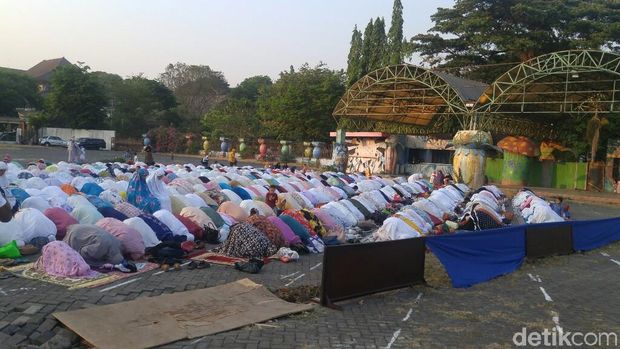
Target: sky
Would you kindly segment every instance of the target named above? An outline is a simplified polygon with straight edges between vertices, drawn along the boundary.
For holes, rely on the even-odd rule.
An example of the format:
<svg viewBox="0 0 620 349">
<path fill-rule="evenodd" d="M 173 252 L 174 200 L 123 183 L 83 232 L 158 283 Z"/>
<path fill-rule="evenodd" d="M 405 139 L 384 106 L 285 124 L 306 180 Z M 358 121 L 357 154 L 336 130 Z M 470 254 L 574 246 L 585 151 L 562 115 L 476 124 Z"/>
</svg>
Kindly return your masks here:
<svg viewBox="0 0 620 349">
<path fill-rule="evenodd" d="M 322 62 L 332 69 L 345 69 L 352 29 L 357 24 L 362 31 L 371 17 L 384 16 L 388 31 L 392 10 L 393 0 L 109 0 L 0 0 L 0 67 L 27 69 L 44 59 L 65 57 L 72 62 L 85 62 L 94 71 L 103 71 L 127 77 L 141 73 L 150 78 L 157 78 L 169 63 L 182 62 L 189 64 L 204 65 L 223 72 L 231 86 L 235 86 L 245 78 L 256 75 L 267 75 L 275 79 L 281 71 L 307 63 L 314 65 Z M 425 32 L 432 26 L 430 17 L 438 7 L 451 7 L 455 0 L 402 0 L 404 8 L 404 35 L 408 37 Z"/>
</svg>

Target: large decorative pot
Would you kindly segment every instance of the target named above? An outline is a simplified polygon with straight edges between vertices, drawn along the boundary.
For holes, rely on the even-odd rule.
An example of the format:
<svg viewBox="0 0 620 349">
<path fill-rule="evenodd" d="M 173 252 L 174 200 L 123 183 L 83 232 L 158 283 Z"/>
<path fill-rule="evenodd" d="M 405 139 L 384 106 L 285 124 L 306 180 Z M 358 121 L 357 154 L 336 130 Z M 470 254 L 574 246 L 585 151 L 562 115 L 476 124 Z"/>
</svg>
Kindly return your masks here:
<svg viewBox="0 0 620 349">
<path fill-rule="evenodd" d="M 312 157 L 315 159 L 319 159 L 321 155 L 323 142 L 315 141 L 310 143 L 313 145 L 312 153 Z"/>
<path fill-rule="evenodd" d="M 143 142 L 144 146 L 150 145 L 151 143 L 151 141 L 149 137 L 145 134 L 142 135 L 143 139 Z"/>
<path fill-rule="evenodd" d="M 246 148 L 245 139 L 243 138 L 239 138 L 238 140 L 240 144 L 239 145 L 239 151 L 240 153 L 244 152 L 244 151 Z"/>
<path fill-rule="evenodd" d="M 259 147 L 259 159 L 264 160 L 266 159 L 267 150 L 267 145 L 265 139 L 261 138 L 258 139 Z"/>
<path fill-rule="evenodd" d="M 499 141 L 497 145 L 503 150 L 503 163 L 501 183 L 503 185 L 523 186 L 527 184 L 529 170 L 533 157 L 538 155 L 538 148 L 535 143 L 526 137 L 520 136 L 508 136 Z"/>
<path fill-rule="evenodd" d="M 531 165 L 531 158 L 524 155 L 507 151 L 504 151 L 503 156 L 503 162 L 501 184 L 505 185 L 522 186 L 527 185 L 528 174 L 528 170 Z"/>
<path fill-rule="evenodd" d="M 209 150 L 209 141 L 207 137 L 205 136 L 203 136 L 202 139 L 203 140 L 202 147 L 205 154 L 208 154 Z"/>
<path fill-rule="evenodd" d="M 220 137 L 221 145 L 221 147 L 220 148 L 224 156 L 226 156 L 226 154 L 230 149 L 230 144 L 229 139 L 228 139 L 224 137 Z"/>
<path fill-rule="evenodd" d="M 282 146 L 281 149 L 281 153 L 282 155 L 286 155 L 290 154 L 290 146 L 292 142 L 290 141 L 283 140 L 279 142 Z"/>
<path fill-rule="evenodd" d="M 456 181 L 464 183 L 473 189 L 475 189 L 485 184 L 486 155 L 485 146 L 492 145 L 492 138 L 490 132 L 471 130 L 461 130 L 456 133 L 453 139 L 453 143 L 455 147 L 455 152 L 453 160 L 453 167 L 454 177 Z"/>
<path fill-rule="evenodd" d="M 335 143 L 334 148 L 334 165 L 338 172 L 342 172 L 345 173 L 347 169 L 348 155 L 348 148 L 346 143 Z"/>
<path fill-rule="evenodd" d="M 310 159 L 312 155 L 312 150 L 313 150 L 311 142 L 303 142 L 304 148 L 304 157 Z"/>
</svg>

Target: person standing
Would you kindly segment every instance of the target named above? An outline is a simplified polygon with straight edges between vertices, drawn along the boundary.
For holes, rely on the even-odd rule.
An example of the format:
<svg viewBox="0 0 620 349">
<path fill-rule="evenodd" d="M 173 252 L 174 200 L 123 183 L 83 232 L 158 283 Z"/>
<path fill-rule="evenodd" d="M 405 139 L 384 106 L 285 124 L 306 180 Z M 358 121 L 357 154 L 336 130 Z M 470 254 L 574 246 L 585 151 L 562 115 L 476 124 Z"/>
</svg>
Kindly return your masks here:
<svg viewBox="0 0 620 349">
<path fill-rule="evenodd" d="M 75 146 L 75 141 L 73 137 L 72 137 L 68 140 L 67 145 L 68 157 L 68 161 L 69 163 L 73 163 L 74 162 L 75 154 L 74 156 Z"/>
<path fill-rule="evenodd" d="M 232 148 L 228 155 L 229 166 L 236 166 L 237 162 L 236 157 L 236 152 L 235 148 Z"/>
<path fill-rule="evenodd" d="M 152 147 L 149 145 L 145 145 L 147 146 L 144 146 L 143 150 L 145 154 L 145 161 L 146 165 L 151 166 L 155 164 L 152 153 Z"/>
<path fill-rule="evenodd" d="M 12 210 L 12 212 L 16 212 L 18 208 L 17 201 L 12 192 L 10 188 L 10 180 L 6 177 L 6 173 L 8 170 L 8 165 L 4 162 L 0 162 L 0 189 L 1 195 L 5 198 Z"/>
</svg>

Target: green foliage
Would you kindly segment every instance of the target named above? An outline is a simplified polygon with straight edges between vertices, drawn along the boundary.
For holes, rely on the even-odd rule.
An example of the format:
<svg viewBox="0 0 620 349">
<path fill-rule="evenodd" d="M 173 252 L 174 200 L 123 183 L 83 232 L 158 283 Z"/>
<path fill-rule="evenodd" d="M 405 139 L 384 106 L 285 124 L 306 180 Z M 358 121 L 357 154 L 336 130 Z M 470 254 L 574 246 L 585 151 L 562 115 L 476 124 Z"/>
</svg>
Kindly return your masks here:
<svg viewBox="0 0 620 349">
<path fill-rule="evenodd" d="M 386 65 L 389 60 L 387 48 L 387 39 L 385 31 L 385 23 L 383 18 L 377 18 L 374 23 L 372 27 L 372 31 L 370 40 L 371 44 L 371 54 L 369 62 L 368 72 L 369 72 L 382 67 Z"/>
<path fill-rule="evenodd" d="M 45 102 L 45 112 L 52 126 L 73 128 L 74 129 L 100 129 L 104 127 L 106 122 L 106 116 L 105 109 L 107 102 L 104 88 L 100 83 L 97 77 L 88 72 L 89 66 L 64 65 L 59 67 L 54 71 L 51 82 L 51 91 L 47 96 Z"/>
<path fill-rule="evenodd" d="M 0 69 L 0 115 L 9 116 L 17 116 L 16 108 L 26 108 L 24 107 L 36 108 L 40 106 L 42 101 L 37 92 L 37 86 L 35 80 L 23 73 L 6 69 Z"/>
<path fill-rule="evenodd" d="M 105 91 L 106 97 L 108 100 L 108 105 L 111 106 L 115 105 L 114 99 L 117 97 L 118 91 L 121 86 L 123 82 L 123 78 L 121 76 L 100 71 L 91 73 L 96 78 L 103 87 Z"/>
<path fill-rule="evenodd" d="M 403 7 L 400 0 L 394 0 L 391 24 L 388 34 L 386 36 L 385 27 L 385 22 L 383 18 L 370 19 L 364 31 L 363 35 L 355 26 L 353 31 L 347 65 L 347 82 L 349 86 L 366 74 L 381 67 L 388 65 L 401 64 L 404 58 L 410 56 L 412 51 L 411 45 L 403 38 L 403 25 L 404 23 L 402 15 Z"/>
<path fill-rule="evenodd" d="M 33 114 L 29 115 L 28 120 L 28 125 L 32 127 L 36 130 L 40 129 L 39 128 L 43 127 L 49 123 L 49 121 L 46 115 L 38 112 Z"/>
<path fill-rule="evenodd" d="M 439 8 L 431 18 L 435 24 L 426 34 L 419 34 L 412 38 L 413 49 L 421 54 L 425 61 L 432 66 L 449 67 L 455 68 L 454 73 L 487 82 L 491 82 L 500 74 L 506 70 L 507 66 L 499 64 L 519 62 L 546 53 L 568 49 L 582 49 L 586 48 L 618 50 L 620 34 L 620 2 L 603 0 L 582 1 L 578 0 L 458 0 L 452 8 Z M 494 66 L 478 67 L 475 66 L 498 64 Z"/>
<path fill-rule="evenodd" d="M 230 94 L 231 97 L 237 99 L 246 99 L 250 101 L 256 102 L 260 94 L 271 86 L 273 83 L 270 77 L 266 76 L 253 76 L 244 80 L 235 88 L 231 89 Z"/>
<path fill-rule="evenodd" d="M 392 17 L 387 39 L 388 43 L 388 58 L 387 65 L 393 65 L 400 64 L 403 60 L 404 56 L 403 37 L 403 27 L 404 21 L 402 16 L 403 12 L 403 7 L 400 0 L 394 0 Z"/>
<path fill-rule="evenodd" d="M 279 79 L 258 98 L 258 114 L 260 118 L 262 130 L 265 134 L 260 136 L 296 141 L 303 141 L 316 140 L 323 141 L 329 139 L 329 131 L 335 129 L 336 125 L 331 113 L 334 107 L 346 89 L 344 85 L 345 79 L 343 71 L 331 71 L 322 64 L 313 68 L 305 63 L 297 72 L 293 69 L 287 72 L 282 72 Z"/>
<path fill-rule="evenodd" d="M 372 41 L 374 30 L 374 24 L 371 18 L 364 31 L 362 47 L 362 53 L 360 61 L 360 77 L 372 70 L 371 61 L 373 53 L 374 45 Z"/>
<path fill-rule="evenodd" d="M 257 101 L 260 95 L 270 88 L 272 82 L 270 78 L 266 76 L 256 76 L 247 78 L 236 87 L 232 89 L 228 98 L 223 102 L 219 104 L 206 113 L 203 119 L 203 123 L 204 131 L 210 135 L 210 139 L 217 139 L 222 136 L 238 138 L 255 138 L 260 132 L 260 125 L 257 113 Z"/>
<path fill-rule="evenodd" d="M 361 65 L 362 51 L 363 41 L 362 34 L 357 28 L 357 26 L 355 26 L 352 34 L 350 50 L 348 55 L 347 72 L 347 83 L 349 87 L 358 80 L 362 76 L 361 71 Z"/>
<path fill-rule="evenodd" d="M 151 128 L 161 125 L 168 125 L 177 123 L 179 120 L 178 115 L 175 109 L 176 105 L 176 99 L 170 90 L 160 83 L 156 81 L 147 79 L 141 76 L 137 76 L 123 80 L 119 84 L 115 86 L 115 90 L 108 92 L 114 102 L 114 110 L 111 117 L 111 124 L 114 129 L 118 131 L 120 136 L 127 136 L 138 137 Z"/>
<path fill-rule="evenodd" d="M 259 132 L 259 120 L 257 116 L 256 103 L 244 98 L 238 99 L 234 98 L 230 98 L 225 101 L 205 114 L 203 121 L 204 131 L 210 135 L 209 139 L 217 139 L 222 136 L 237 138 L 247 137 L 248 138 L 255 138 Z"/>
<path fill-rule="evenodd" d="M 160 75 L 159 80 L 162 84 L 172 90 L 183 112 L 183 124 L 189 129 L 197 129 L 204 114 L 224 100 L 229 92 L 229 86 L 222 72 L 212 70 L 209 66 L 199 65 L 188 65 L 184 63 L 178 63 L 167 65 L 165 72 Z"/>
</svg>

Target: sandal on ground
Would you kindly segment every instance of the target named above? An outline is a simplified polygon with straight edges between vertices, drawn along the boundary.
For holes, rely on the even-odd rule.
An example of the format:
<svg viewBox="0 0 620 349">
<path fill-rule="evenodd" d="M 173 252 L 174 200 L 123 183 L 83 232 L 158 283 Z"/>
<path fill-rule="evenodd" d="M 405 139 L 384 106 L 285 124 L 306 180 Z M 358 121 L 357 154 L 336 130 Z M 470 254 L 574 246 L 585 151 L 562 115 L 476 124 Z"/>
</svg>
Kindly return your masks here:
<svg viewBox="0 0 620 349">
<path fill-rule="evenodd" d="M 263 261 L 255 258 L 251 258 L 249 262 L 245 263 L 236 262 L 234 266 L 234 268 L 243 272 L 244 272 L 252 274 L 256 274 L 260 271 L 264 264 Z"/>
<path fill-rule="evenodd" d="M 199 269 L 203 269 L 208 268 L 211 266 L 210 263 L 209 263 L 205 261 L 199 261 L 197 264 L 197 268 Z"/>
</svg>

